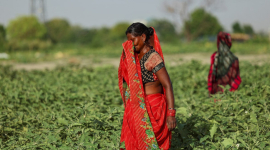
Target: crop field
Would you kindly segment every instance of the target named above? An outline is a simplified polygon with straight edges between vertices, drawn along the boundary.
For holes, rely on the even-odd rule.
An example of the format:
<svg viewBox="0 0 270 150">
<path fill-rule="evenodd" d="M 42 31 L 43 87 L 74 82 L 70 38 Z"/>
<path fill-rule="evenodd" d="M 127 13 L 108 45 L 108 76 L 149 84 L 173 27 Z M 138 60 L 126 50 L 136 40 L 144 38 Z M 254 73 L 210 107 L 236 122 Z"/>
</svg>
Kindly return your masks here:
<svg viewBox="0 0 270 150">
<path fill-rule="evenodd" d="M 123 105 L 118 88 L 117 68 L 111 67 L 100 67 L 96 68 L 80 67 L 72 64 L 71 66 L 59 67 L 52 70 L 34 71 L 15 70 L 6 66 L 0 66 L 0 149 L 6 150 L 13 149 L 19 150 L 24 149 L 87 149 L 91 150 L 98 149 L 119 149 L 119 144 L 122 119 L 124 110 Z M 196 61 L 194 61 L 178 66 L 168 67 L 167 69 L 173 84 L 177 114 L 177 128 L 173 131 L 172 150 L 185 149 L 241 149 L 256 150 L 270 149 L 270 71 L 269 64 L 255 65 L 245 62 L 240 62 L 240 68 L 242 80 L 239 90 L 233 93 L 227 91 L 223 94 L 209 98 L 207 88 L 207 80 L 209 65 L 204 65 Z M 214 103 L 214 98 L 222 100 Z"/>
<path fill-rule="evenodd" d="M 104 45 L 100 47 L 91 47 L 86 45 L 74 44 L 59 44 L 49 49 L 37 51 L 25 50 L 7 52 L 10 56 L 8 60 L 13 62 L 24 63 L 31 63 L 49 61 L 53 61 L 61 59 L 67 59 L 71 57 L 78 56 L 89 57 L 93 56 L 96 58 L 106 57 L 113 58 L 118 58 L 122 51 L 122 47 L 120 43 L 116 43 L 109 45 Z M 162 45 L 163 51 L 165 55 L 171 55 L 187 53 L 212 53 L 217 50 L 216 42 L 194 42 L 188 43 L 181 42 L 177 43 L 161 43 Z M 247 54 L 251 55 L 256 54 L 270 54 L 270 43 L 239 43 L 235 42 L 232 46 L 231 51 L 237 54 L 245 55 Z M 0 62 L 4 60 L 0 60 Z"/>
</svg>

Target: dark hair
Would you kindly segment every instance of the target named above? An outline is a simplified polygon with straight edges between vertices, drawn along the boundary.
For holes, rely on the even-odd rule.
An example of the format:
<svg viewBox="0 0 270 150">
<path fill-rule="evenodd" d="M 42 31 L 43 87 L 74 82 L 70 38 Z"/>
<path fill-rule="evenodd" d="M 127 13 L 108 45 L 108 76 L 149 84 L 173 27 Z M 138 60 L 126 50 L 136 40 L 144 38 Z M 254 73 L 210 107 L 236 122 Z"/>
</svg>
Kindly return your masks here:
<svg viewBox="0 0 270 150">
<path fill-rule="evenodd" d="M 145 34 L 146 36 L 146 40 L 144 41 L 148 43 L 148 41 L 150 38 L 150 36 L 152 36 L 154 32 L 153 28 L 151 27 L 147 28 L 149 27 L 147 27 L 143 24 L 139 22 L 137 22 L 132 24 L 127 28 L 126 32 L 126 36 L 129 33 L 133 35 L 134 36 L 142 36 L 140 35 Z"/>
</svg>

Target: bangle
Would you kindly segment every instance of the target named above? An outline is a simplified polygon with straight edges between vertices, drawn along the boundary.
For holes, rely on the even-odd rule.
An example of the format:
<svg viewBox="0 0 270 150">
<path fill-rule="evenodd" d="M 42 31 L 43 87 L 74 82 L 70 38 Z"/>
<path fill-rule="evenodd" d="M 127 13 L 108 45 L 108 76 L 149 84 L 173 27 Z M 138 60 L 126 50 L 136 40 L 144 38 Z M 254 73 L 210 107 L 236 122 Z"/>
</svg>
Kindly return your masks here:
<svg viewBox="0 0 270 150">
<path fill-rule="evenodd" d="M 175 117 L 176 111 L 174 108 L 169 108 L 167 112 L 167 116 L 171 116 Z"/>
</svg>

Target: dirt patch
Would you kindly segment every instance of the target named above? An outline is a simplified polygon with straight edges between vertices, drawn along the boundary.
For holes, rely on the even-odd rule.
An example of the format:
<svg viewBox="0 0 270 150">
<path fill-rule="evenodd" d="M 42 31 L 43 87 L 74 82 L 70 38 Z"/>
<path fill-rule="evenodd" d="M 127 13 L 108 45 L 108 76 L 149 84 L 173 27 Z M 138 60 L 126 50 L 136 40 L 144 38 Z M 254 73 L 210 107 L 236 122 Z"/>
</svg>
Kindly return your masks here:
<svg viewBox="0 0 270 150">
<path fill-rule="evenodd" d="M 64 66 L 70 64 L 77 64 L 83 66 L 101 67 L 102 66 L 111 66 L 118 67 L 119 65 L 119 58 L 99 58 L 93 57 L 89 58 L 73 57 L 68 59 L 67 59 L 48 62 L 34 63 L 29 63 L 25 64 L 19 63 L 3 63 L 2 61 L 2 65 L 12 65 L 14 69 L 36 70 L 52 69 L 56 67 L 57 66 Z M 176 66 L 190 61 L 195 60 L 199 61 L 204 64 L 210 64 L 210 58 L 211 54 L 209 53 L 191 53 L 187 54 L 182 54 L 168 55 L 164 55 L 165 60 L 168 65 L 172 66 Z M 261 54 L 259 55 L 237 55 L 240 61 L 247 61 L 252 63 L 253 64 L 257 64 L 259 65 L 267 62 L 270 63 L 270 54 Z"/>
<path fill-rule="evenodd" d="M 189 54 L 183 54 L 169 55 L 165 55 L 165 61 L 170 62 L 168 63 L 172 66 L 180 65 L 183 63 L 190 62 L 188 61 L 195 60 L 199 61 L 203 64 L 210 64 L 210 61 L 211 53 L 193 53 Z M 244 61 L 251 62 L 249 63 L 260 65 L 267 62 L 269 63 L 270 61 L 270 54 L 261 54 L 257 55 L 237 55 L 238 58 L 240 62 Z"/>
</svg>

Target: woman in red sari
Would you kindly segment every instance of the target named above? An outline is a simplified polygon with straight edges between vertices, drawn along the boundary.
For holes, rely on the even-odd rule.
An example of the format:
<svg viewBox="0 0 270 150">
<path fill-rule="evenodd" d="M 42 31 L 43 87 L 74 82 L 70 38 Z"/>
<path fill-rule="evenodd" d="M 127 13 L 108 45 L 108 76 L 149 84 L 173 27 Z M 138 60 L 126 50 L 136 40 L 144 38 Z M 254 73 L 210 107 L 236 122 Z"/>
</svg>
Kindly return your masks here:
<svg viewBox="0 0 270 150">
<path fill-rule="evenodd" d="M 123 46 L 123 52 L 120 60 L 120 64 L 118 73 L 119 81 L 119 89 L 124 102 L 125 110 L 123 118 L 123 122 L 120 141 L 122 149 L 131 150 L 136 150 L 161 149 L 166 150 L 170 148 L 171 142 L 171 132 L 176 126 L 173 90 L 170 79 L 165 67 L 163 55 L 157 35 L 152 27 L 148 28 L 143 23 L 134 23 L 127 28 L 126 35 L 128 40 L 122 44 Z"/>
<path fill-rule="evenodd" d="M 230 85 L 230 91 L 234 91 L 237 90 L 241 82 L 241 80 L 239 68 L 239 63 L 238 59 L 230 50 L 232 44 L 230 34 L 228 33 L 223 32 L 219 32 L 218 36 L 217 37 L 217 45 L 218 51 L 213 53 L 211 57 L 211 64 L 208 77 L 208 87 L 209 95 L 214 94 L 219 92 L 223 93 L 223 89 L 218 85 L 227 86 L 225 85 Z"/>
</svg>

